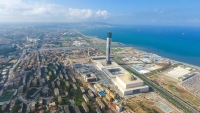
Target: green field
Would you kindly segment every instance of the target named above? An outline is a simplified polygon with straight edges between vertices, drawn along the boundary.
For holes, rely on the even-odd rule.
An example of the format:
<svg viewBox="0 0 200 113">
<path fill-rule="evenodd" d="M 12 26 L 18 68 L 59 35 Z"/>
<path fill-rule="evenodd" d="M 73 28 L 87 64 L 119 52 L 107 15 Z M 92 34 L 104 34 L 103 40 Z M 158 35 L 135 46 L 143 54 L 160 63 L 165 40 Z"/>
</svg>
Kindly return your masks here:
<svg viewBox="0 0 200 113">
<path fill-rule="evenodd" d="M 123 48 L 116 48 L 112 49 L 112 52 L 122 52 L 123 50 Z"/>
<path fill-rule="evenodd" d="M 14 93 L 16 91 L 12 90 L 8 90 L 8 92 L 7 90 L 3 97 L 0 98 L 0 102 L 2 102 L 10 100 L 10 99 Z"/>
<path fill-rule="evenodd" d="M 102 50 L 106 51 L 106 48 L 102 48 Z"/>
<path fill-rule="evenodd" d="M 115 53 L 116 52 L 120 52 L 124 50 L 124 48 L 114 48 L 110 50 Z M 106 48 L 102 48 L 102 50 L 106 51 Z"/>
<path fill-rule="evenodd" d="M 69 103 L 69 98 L 65 98 L 67 97 L 63 98 L 62 97 L 62 101 L 64 105 L 68 105 Z"/>
<path fill-rule="evenodd" d="M 65 40 L 66 41 L 71 41 L 69 40 L 73 37 L 69 36 L 62 36 L 61 38 Z"/>
<path fill-rule="evenodd" d="M 82 97 L 78 98 L 75 98 L 74 100 L 76 105 L 82 105 L 82 101 L 83 103 L 84 101 Z"/>
<path fill-rule="evenodd" d="M 72 44 L 65 42 L 64 42 L 60 45 L 63 47 L 68 47 Z"/>
<path fill-rule="evenodd" d="M 54 66 L 52 64 L 48 66 L 48 68 L 51 72 L 52 71 L 54 70 Z"/>
<path fill-rule="evenodd" d="M 70 54 L 69 59 L 76 59 L 76 56 L 72 55 L 71 56 Z"/>
<path fill-rule="evenodd" d="M 111 46 L 118 46 L 123 44 L 117 42 L 113 42 L 112 41 Z M 106 46 L 107 43 L 105 42 L 101 42 L 103 43 L 99 43 L 96 45 L 101 46 Z"/>
</svg>

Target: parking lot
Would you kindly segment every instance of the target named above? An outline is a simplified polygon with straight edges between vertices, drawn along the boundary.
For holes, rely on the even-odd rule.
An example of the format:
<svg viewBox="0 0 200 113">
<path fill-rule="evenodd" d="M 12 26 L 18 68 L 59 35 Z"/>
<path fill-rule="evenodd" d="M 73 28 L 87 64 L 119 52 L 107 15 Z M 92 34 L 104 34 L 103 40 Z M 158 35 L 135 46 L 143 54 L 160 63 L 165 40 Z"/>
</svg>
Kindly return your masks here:
<svg viewBox="0 0 200 113">
<path fill-rule="evenodd" d="M 200 98 L 200 84 L 199 86 L 200 82 L 200 75 L 196 75 L 188 79 L 181 83 L 181 86 L 185 88 L 187 90 L 193 94 L 197 97 Z"/>
</svg>

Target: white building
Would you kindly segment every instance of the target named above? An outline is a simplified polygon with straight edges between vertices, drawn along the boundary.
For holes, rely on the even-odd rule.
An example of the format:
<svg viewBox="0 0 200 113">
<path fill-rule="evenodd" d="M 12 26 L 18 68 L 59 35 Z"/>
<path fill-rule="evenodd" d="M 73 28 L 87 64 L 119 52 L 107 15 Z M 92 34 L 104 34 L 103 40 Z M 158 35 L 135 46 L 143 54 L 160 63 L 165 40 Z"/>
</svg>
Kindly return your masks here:
<svg viewBox="0 0 200 113">
<path fill-rule="evenodd" d="M 94 82 L 98 80 L 97 76 L 93 74 L 89 74 L 89 75 L 84 74 L 82 75 L 84 80 L 87 82 Z"/>
<path fill-rule="evenodd" d="M 107 65 L 106 62 L 105 57 L 94 57 L 93 60 L 93 62 L 95 62 L 97 67 L 106 74 L 117 87 L 124 97 L 124 95 L 129 95 L 138 93 L 147 92 L 149 91 L 149 86 L 145 85 L 145 84 L 142 80 L 135 76 L 130 74 L 130 73 L 113 61 L 112 64 Z"/>
<path fill-rule="evenodd" d="M 35 42 L 35 43 L 40 39 L 32 38 L 31 38 L 27 36 L 26 38 L 27 42 Z"/>
<path fill-rule="evenodd" d="M 136 77 L 133 77 L 133 75 L 127 74 L 128 75 L 116 76 L 116 78 L 112 80 L 115 85 L 116 85 L 123 95 L 127 95 L 139 93 L 146 92 L 150 91 L 149 90 L 149 86 L 145 85 L 143 81 L 140 79 Z"/>
<path fill-rule="evenodd" d="M 87 94 L 83 94 L 83 97 L 85 101 L 86 102 L 90 101 L 89 100 L 87 96 L 85 95 Z"/>
<path fill-rule="evenodd" d="M 54 92 L 55 96 L 59 96 L 59 89 L 58 88 L 54 88 Z"/>
<path fill-rule="evenodd" d="M 72 66 L 72 70 L 73 69 L 79 74 L 82 76 L 85 82 L 95 82 L 99 79 L 98 78 L 92 71 L 96 68 L 94 68 L 90 65 L 82 64 L 72 64 L 71 68 Z"/>
<path fill-rule="evenodd" d="M 121 112 L 123 109 L 124 108 L 120 105 L 116 104 L 116 110 L 119 112 Z"/>
<path fill-rule="evenodd" d="M 92 61 L 95 63 L 96 63 L 96 67 L 98 67 L 98 69 L 103 71 L 109 78 L 114 78 L 119 75 L 124 75 L 124 73 L 128 72 L 116 63 L 115 63 L 113 60 L 111 64 L 107 65 L 106 60 L 104 56 L 99 56 L 101 57 L 94 57 Z"/>
<path fill-rule="evenodd" d="M 73 44 L 75 46 L 81 46 L 83 43 L 79 41 L 74 41 Z"/>
</svg>

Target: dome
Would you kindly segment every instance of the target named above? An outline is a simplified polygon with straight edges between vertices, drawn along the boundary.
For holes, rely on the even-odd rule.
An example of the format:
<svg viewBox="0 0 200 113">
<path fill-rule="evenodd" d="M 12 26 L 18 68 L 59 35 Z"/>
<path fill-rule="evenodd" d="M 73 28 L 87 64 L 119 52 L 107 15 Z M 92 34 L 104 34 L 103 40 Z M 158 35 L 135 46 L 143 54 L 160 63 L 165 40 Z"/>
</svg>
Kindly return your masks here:
<svg viewBox="0 0 200 113">
<path fill-rule="evenodd" d="M 134 80 L 134 77 L 129 73 L 128 72 L 125 76 L 126 79 L 130 81 Z"/>
</svg>

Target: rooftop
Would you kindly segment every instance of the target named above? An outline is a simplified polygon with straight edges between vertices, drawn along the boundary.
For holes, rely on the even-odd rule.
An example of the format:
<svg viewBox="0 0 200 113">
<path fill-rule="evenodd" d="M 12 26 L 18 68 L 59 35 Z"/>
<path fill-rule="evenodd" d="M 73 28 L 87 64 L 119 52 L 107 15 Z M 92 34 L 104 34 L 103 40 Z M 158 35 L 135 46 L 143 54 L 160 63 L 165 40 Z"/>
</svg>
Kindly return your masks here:
<svg viewBox="0 0 200 113">
<path fill-rule="evenodd" d="M 112 81 L 116 84 L 117 84 L 118 87 L 122 92 L 125 91 L 135 90 L 144 88 L 148 88 L 150 86 L 145 85 L 137 86 L 138 87 L 124 88 L 125 87 L 121 84 L 120 84 L 118 80 L 117 81 L 116 78 L 112 79 Z M 132 82 L 128 81 L 129 83 L 128 84 L 136 83 L 140 81 L 137 81 L 141 79 L 139 79 L 135 81 L 130 81 Z M 127 84 L 127 83 L 126 82 L 126 84 Z"/>
<path fill-rule="evenodd" d="M 119 75 L 124 75 L 127 71 L 117 64 L 118 63 L 112 62 L 112 63 L 108 65 L 107 63 L 106 65 L 106 60 L 104 56 L 100 57 L 95 57 L 93 58 L 93 62 L 97 64 L 97 67 L 105 72 L 110 78 L 114 78 Z"/>
<path fill-rule="evenodd" d="M 113 75 L 123 74 L 123 73 L 120 68 L 112 68 L 107 70 Z"/>
<path fill-rule="evenodd" d="M 144 82 L 142 80 L 132 75 L 126 75 L 124 76 L 117 76 L 117 78 L 118 78 L 124 83 L 127 85 L 132 84 Z"/>
</svg>

